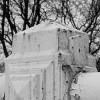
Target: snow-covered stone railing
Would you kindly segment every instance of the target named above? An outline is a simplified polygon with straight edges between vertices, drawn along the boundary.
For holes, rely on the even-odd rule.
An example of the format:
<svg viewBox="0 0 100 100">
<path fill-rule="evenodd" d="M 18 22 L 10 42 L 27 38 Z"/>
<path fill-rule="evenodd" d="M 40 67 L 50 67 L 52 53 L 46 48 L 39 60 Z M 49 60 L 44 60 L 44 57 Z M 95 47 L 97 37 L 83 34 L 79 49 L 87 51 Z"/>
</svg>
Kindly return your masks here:
<svg viewBox="0 0 100 100">
<path fill-rule="evenodd" d="M 89 49 L 88 51 L 89 45 L 89 39 L 87 34 L 83 32 L 77 30 L 63 25 L 56 22 L 47 22 L 40 24 L 21 32 L 20 32 L 14 36 L 13 41 L 12 55 L 5 59 L 6 73 L 6 95 L 5 93 L 6 100 L 64 100 L 82 100 L 79 98 L 84 98 L 85 94 L 81 97 L 80 91 L 74 91 L 73 87 L 75 88 L 78 81 L 77 75 L 78 70 L 80 72 L 84 70 L 92 72 L 92 71 L 96 71 L 95 64 L 95 58 L 89 54 Z M 84 100 L 90 100 L 88 99 L 81 99 Z M 98 100 L 100 99 L 95 99 Z"/>
</svg>

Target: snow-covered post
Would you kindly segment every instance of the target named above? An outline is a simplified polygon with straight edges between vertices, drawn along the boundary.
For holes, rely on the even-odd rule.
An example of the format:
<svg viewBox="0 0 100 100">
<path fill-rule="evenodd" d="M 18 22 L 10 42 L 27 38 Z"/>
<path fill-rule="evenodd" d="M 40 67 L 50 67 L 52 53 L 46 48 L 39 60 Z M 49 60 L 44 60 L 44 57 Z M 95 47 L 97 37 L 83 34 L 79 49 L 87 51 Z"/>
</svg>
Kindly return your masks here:
<svg viewBox="0 0 100 100">
<path fill-rule="evenodd" d="M 82 71 L 77 69 L 89 68 L 92 72 L 92 70 L 96 70 L 95 65 L 95 58 L 89 54 L 88 48 L 89 46 L 89 40 L 87 34 L 55 22 L 46 22 L 28 29 L 24 31 L 20 32 L 14 36 L 13 45 L 12 55 L 8 57 L 5 61 L 6 69 L 6 100 L 59 100 L 57 99 L 62 100 L 62 99 L 66 100 L 70 100 L 71 98 L 70 91 L 73 80 L 73 77 L 76 81 L 77 80 L 76 76 L 78 72 Z M 75 95 L 73 99 L 80 97 Z"/>
</svg>

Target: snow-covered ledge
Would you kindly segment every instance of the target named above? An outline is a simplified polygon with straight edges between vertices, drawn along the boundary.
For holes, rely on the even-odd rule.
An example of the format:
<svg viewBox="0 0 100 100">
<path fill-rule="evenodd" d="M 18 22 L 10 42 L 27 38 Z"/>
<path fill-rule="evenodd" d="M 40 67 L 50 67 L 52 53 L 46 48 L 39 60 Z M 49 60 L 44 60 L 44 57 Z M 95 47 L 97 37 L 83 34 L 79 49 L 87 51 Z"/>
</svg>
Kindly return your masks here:
<svg viewBox="0 0 100 100">
<path fill-rule="evenodd" d="M 71 84 L 69 84 L 72 80 L 71 81 L 72 76 L 75 80 L 77 80 L 76 75 L 74 78 L 73 75 L 77 70 L 78 69 L 89 69 L 91 72 L 93 68 L 93 71 L 96 71 L 95 64 L 95 58 L 89 54 L 88 47 L 89 49 L 89 39 L 87 34 L 83 32 L 77 30 L 66 26 L 56 22 L 46 22 L 44 23 L 40 24 L 21 32 L 20 32 L 14 36 L 13 43 L 13 48 L 12 55 L 5 59 L 6 71 L 6 100 L 53 100 L 64 99 L 68 100 L 73 97 L 71 97 L 71 92 L 68 91 Z M 76 90 L 74 93 L 73 100 L 79 100 L 74 98 L 76 98 Z M 78 98 L 81 96 L 77 94 Z M 81 99 L 84 100 L 86 99 Z"/>
</svg>

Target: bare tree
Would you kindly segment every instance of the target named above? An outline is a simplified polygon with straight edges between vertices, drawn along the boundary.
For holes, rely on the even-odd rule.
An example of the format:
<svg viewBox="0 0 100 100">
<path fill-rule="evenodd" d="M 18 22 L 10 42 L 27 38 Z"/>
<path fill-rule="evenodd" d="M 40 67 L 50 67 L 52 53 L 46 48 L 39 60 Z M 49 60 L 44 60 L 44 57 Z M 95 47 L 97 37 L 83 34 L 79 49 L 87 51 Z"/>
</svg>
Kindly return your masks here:
<svg viewBox="0 0 100 100">
<path fill-rule="evenodd" d="M 26 28 L 31 27 L 35 25 L 40 23 L 41 19 L 41 6 L 43 2 L 44 4 L 44 0 L 1 0 L 0 3 L 0 12 L 3 12 L 0 15 L 0 24 L 1 22 L 0 31 L 0 39 L 3 49 L 5 56 L 6 57 L 10 56 L 9 55 L 9 52 L 7 48 L 7 44 L 8 45 L 12 46 L 13 35 L 17 33 L 17 32 L 21 30 L 25 30 Z"/>
</svg>

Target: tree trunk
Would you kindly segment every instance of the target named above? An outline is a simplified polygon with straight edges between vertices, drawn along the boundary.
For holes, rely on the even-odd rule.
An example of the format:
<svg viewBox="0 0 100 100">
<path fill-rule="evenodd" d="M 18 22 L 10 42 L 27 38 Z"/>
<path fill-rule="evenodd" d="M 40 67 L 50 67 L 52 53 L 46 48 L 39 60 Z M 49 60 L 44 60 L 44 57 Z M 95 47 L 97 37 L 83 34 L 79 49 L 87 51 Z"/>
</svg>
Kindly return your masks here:
<svg viewBox="0 0 100 100">
<path fill-rule="evenodd" d="M 3 50 L 6 58 L 7 57 L 9 56 L 5 43 L 4 40 L 1 40 L 2 46 L 3 46 Z"/>
<path fill-rule="evenodd" d="M 4 29 L 5 23 L 6 11 L 6 0 L 4 0 L 3 3 L 3 14 L 1 26 L 2 26 L 2 31 L 1 35 L 2 33 L 1 37 L 0 37 L 3 48 L 3 50 L 6 58 L 7 57 L 9 56 L 7 50 L 4 39 Z"/>
</svg>

